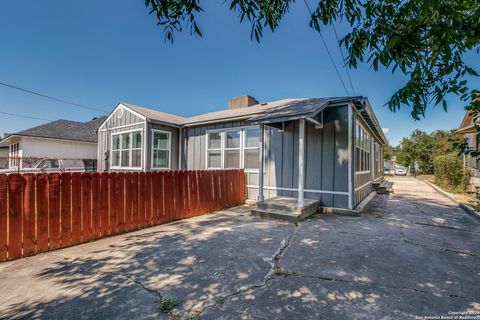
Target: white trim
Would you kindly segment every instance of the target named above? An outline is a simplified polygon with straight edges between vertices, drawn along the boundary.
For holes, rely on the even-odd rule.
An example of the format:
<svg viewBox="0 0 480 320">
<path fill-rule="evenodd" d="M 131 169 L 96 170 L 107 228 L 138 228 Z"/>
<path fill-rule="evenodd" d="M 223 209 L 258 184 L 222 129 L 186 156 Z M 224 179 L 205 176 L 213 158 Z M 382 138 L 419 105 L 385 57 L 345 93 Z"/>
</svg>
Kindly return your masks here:
<svg viewBox="0 0 480 320">
<path fill-rule="evenodd" d="M 347 195 L 348 197 L 348 192 L 334 191 L 325 190 L 309 189 L 304 189 L 304 192 L 309 193 L 323 193 L 330 194 Z M 276 187 L 270 186 L 264 186 L 263 188 L 266 190 L 274 190 L 287 191 L 291 191 L 298 192 L 298 189 L 296 188 Z M 258 189 L 260 187 L 256 185 L 248 185 L 245 187 L 250 188 Z"/>
<path fill-rule="evenodd" d="M 141 139 L 145 139 L 145 134 L 143 133 L 143 129 L 133 129 L 131 130 L 113 133 L 110 136 L 110 143 L 109 157 L 110 169 L 119 170 L 127 170 L 142 171 L 143 169 L 143 158 L 145 155 L 142 149 L 144 148 L 140 148 L 141 151 L 141 157 L 142 157 L 140 161 L 141 163 L 140 167 L 134 167 L 130 166 L 126 167 L 118 166 L 113 166 L 112 163 L 113 159 L 112 154 L 113 151 L 117 151 L 120 152 L 119 159 L 120 165 L 121 163 L 121 154 L 122 150 L 121 147 L 122 141 L 120 141 L 120 149 L 118 150 L 113 150 L 113 137 L 119 135 L 121 135 L 127 133 L 140 132 L 141 134 Z M 133 147 L 130 147 L 128 150 L 129 150 L 129 164 L 131 164 L 132 160 L 132 155 Z M 133 146 L 133 140 L 132 138 L 131 141 L 131 145 Z M 133 149 L 138 150 L 139 148 L 135 148 Z"/>
<path fill-rule="evenodd" d="M 351 103 L 348 106 L 348 208 L 353 210 L 353 184 L 354 182 L 352 178 L 352 174 L 354 170 L 353 166 L 354 162 L 352 161 L 353 157 L 353 143 L 355 138 L 353 134 L 354 122 L 352 109 L 353 107 Z"/>
<path fill-rule="evenodd" d="M 374 181 L 376 181 L 383 178 L 383 175 L 373 180 Z"/>
<path fill-rule="evenodd" d="M 361 186 L 355 189 L 355 193 L 356 192 L 361 189 L 372 183 L 372 181 L 370 181 Z"/>
<path fill-rule="evenodd" d="M 151 153 L 151 159 L 150 170 L 171 170 L 172 164 L 171 162 L 172 158 L 172 133 L 169 131 L 162 130 L 158 129 L 152 129 L 151 132 L 151 143 L 150 147 Z M 160 133 L 164 133 L 168 135 L 168 144 L 169 160 L 168 167 L 154 167 L 153 164 L 153 160 L 154 150 L 153 146 L 154 142 L 154 136 L 153 138 L 155 132 Z M 164 150 L 165 152 L 165 149 L 158 149 L 160 150 Z"/>
<path fill-rule="evenodd" d="M 145 134 L 144 135 L 145 137 L 143 141 L 144 150 L 142 152 L 143 157 L 142 166 L 145 169 L 143 170 L 147 170 L 147 163 L 148 147 L 147 142 L 148 144 L 148 138 L 147 140 L 148 134 L 147 136 L 148 129 L 148 125 L 147 121 L 145 121 L 144 130 Z"/>
<path fill-rule="evenodd" d="M 146 117 L 135 111 L 131 109 L 127 106 L 122 103 L 119 103 L 111 112 L 110 114 L 104 122 L 100 125 L 99 130 L 100 131 L 103 126 L 113 117 L 116 111 L 116 110 L 120 108 L 124 110 L 127 109 L 127 111 L 128 111 L 139 117 L 143 120 L 146 121 Z"/>
<path fill-rule="evenodd" d="M 364 171 L 357 171 L 356 170 L 355 175 L 358 175 L 370 173 L 370 170 L 366 170 Z"/>
<path fill-rule="evenodd" d="M 206 133 L 213 132 L 221 132 L 235 130 L 239 130 L 247 128 L 259 128 L 259 125 L 245 125 L 247 126 L 242 126 L 228 127 L 212 129 L 208 129 L 205 131 Z"/>
<path fill-rule="evenodd" d="M 299 119 L 299 124 L 298 155 L 298 200 L 297 202 L 298 206 L 302 206 L 306 203 L 304 202 L 305 172 L 305 124 L 306 120 L 302 118 L 303 119 Z"/>
<path fill-rule="evenodd" d="M 133 126 L 146 124 L 146 121 L 142 121 L 144 122 L 139 122 L 131 124 L 124 125 L 116 127 L 104 129 L 100 129 L 97 131 L 101 132 L 110 131 L 127 127 L 129 127 Z"/>
</svg>

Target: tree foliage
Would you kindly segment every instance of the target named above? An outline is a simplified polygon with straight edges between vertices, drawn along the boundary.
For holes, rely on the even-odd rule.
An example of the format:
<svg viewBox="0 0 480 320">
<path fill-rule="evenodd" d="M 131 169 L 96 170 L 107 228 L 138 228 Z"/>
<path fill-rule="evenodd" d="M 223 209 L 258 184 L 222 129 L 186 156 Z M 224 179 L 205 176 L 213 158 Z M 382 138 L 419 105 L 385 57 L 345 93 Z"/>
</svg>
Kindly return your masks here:
<svg viewBox="0 0 480 320">
<path fill-rule="evenodd" d="M 407 83 L 393 94 L 387 105 L 393 112 L 404 106 L 410 106 L 413 118 L 418 120 L 423 116 L 428 105 L 440 105 L 447 111 L 447 104 L 445 97 L 449 94 L 455 94 L 467 102 L 469 95 L 468 78 L 478 77 L 478 73 L 464 62 L 465 54 L 471 52 L 480 53 L 480 0 L 337 0 L 304 0 L 304 4 L 312 3 L 309 25 L 320 33 L 324 26 L 342 21 L 348 23 L 350 30 L 340 42 L 349 52 L 345 62 L 350 68 L 356 68 L 358 64 L 366 62 L 376 71 L 381 67 L 395 72 L 399 71 L 408 77 Z M 237 13 L 241 22 L 248 21 L 251 25 L 251 38 L 257 41 L 261 40 L 265 28 L 275 31 L 295 0 L 224 0 L 231 10 Z M 159 25 L 163 26 L 166 40 L 173 42 L 175 32 L 180 32 L 186 29 L 192 34 L 203 35 L 196 21 L 196 15 L 203 11 L 199 0 L 144 0 L 151 14 L 156 14 Z"/>
<path fill-rule="evenodd" d="M 433 173 L 434 165 L 434 159 L 439 156 L 443 156 L 454 152 L 454 144 L 459 142 L 461 138 L 454 135 L 452 131 L 438 130 L 428 133 L 422 130 L 416 129 L 407 137 L 403 138 L 397 149 L 397 162 L 406 167 L 417 165 L 419 169 L 422 173 L 430 174 Z"/>
</svg>

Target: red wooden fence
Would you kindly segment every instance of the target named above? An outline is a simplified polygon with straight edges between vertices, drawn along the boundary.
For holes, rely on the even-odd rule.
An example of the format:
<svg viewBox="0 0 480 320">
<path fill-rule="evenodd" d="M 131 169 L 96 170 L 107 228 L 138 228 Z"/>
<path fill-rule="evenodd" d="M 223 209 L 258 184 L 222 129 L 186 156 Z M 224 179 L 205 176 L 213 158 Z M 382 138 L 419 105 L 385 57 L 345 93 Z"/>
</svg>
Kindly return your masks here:
<svg viewBox="0 0 480 320">
<path fill-rule="evenodd" d="M 28 256 L 34 254 L 81 243 L 107 236 L 196 216 L 245 203 L 245 179 L 243 170 L 209 170 L 207 171 L 171 171 L 140 173 L 77 173 L 23 174 L 0 175 L 0 261 Z"/>
</svg>

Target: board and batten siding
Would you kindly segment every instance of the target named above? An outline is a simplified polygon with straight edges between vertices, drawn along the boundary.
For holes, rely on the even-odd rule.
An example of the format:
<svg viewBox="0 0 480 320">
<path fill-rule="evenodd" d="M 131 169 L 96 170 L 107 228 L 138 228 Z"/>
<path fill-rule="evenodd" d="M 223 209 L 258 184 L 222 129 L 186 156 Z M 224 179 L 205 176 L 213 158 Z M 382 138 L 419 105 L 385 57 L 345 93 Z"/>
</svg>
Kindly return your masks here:
<svg viewBox="0 0 480 320">
<path fill-rule="evenodd" d="M 370 128 L 361 117 L 357 116 L 356 120 L 367 130 L 371 137 L 370 150 L 370 170 L 367 172 L 355 172 L 355 161 L 353 161 L 354 175 L 354 186 L 353 207 L 355 207 L 373 191 L 372 186 L 372 182 L 379 182 L 383 181 L 383 149 L 382 144 L 374 134 Z M 355 154 L 356 129 L 354 130 L 353 145 L 353 154 Z M 376 152 L 376 148 L 380 148 L 379 153 Z M 377 163 L 375 157 L 380 156 Z"/>
<path fill-rule="evenodd" d="M 148 134 L 146 138 L 147 149 L 144 153 L 147 157 L 146 161 L 147 167 L 146 171 L 155 170 L 151 168 L 152 160 L 152 130 L 157 130 L 170 132 L 171 136 L 171 148 L 170 152 L 171 152 L 170 158 L 171 162 L 170 167 L 171 170 L 179 170 L 179 161 L 178 163 L 179 155 L 179 129 L 174 127 L 153 123 L 149 122 L 147 125 L 148 130 Z"/>
<path fill-rule="evenodd" d="M 306 122 L 306 162 L 306 180 L 305 190 L 316 190 L 316 192 L 306 192 L 305 197 L 313 199 L 319 199 L 324 206 L 331 206 L 344 208 L 348 207 L 348 111 L 347 106 L 340 106 L 324 110 L 324 123 L 323 128 L 317 129 L 310 122 Z M 283 132 L 277 128 L 265 125 L 265 156 L 264 179 L 264 192 L 265 198 L 277 196 L 297 196 L 298 182 L 298 130 L 299 124 L 298 120 L 285 123 L 285 127 Z M 193 127 L 184 128 L 185 148 L 183 155 L 185 159 L 185 169 L 206 169 L 206 131 L 246 126 L 246 122 L 236 121 Z M 247 172 L 248 199 L 256 199 L 258 195 L 258 172 Z"/>
</svg>

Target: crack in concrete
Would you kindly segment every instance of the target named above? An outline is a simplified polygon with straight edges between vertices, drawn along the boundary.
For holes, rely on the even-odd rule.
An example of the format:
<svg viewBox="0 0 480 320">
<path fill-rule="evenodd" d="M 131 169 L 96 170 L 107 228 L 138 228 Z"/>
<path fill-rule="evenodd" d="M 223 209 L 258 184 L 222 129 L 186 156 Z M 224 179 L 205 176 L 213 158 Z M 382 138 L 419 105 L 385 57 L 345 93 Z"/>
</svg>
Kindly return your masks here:
<svg viewBox="0 0 480 320">
<path fill-rule="evenodd" d="M 279 246 L 272 256 L 267 260 L 269 260 L 270 268 L 269 270 L 260 283 L 248 285 L 242 287 L 238 290 L 227 295 L 223 296 L 224 300 L 221 304 L 225 303 L 228 299 L 243 293 L 252 292 L 260 288 L 264 287 L 274 278 L 282 274 L 282 270 L 280 264 L 280 260 L 285 250 L 290 246 L 291 240 L 295 237 L 301 225 L 297 222 L 293 224 L 294 228 L 292 232 L 288 233 L 286 237 L 281 241 Z M 215 301 L 205 306 L 198 312 L 195 314 L 199 316 L 207 309 L 214 306 L 219 304 L 219 302 Z"/>
<path fill-rule="evenodd" d="M 283 278 L 294 277 L 299 277 L 304 278 L 315 279 L 325 281 L 346 283 L 365 286 L 370 287 L 374 287 L 384 289 L 392 289 L 397 290 L 412 291 L 421 293 L 426 294 L 430 294 L 439 297 L 460 298 L 469 299 L 471 298 L 452 294 L 443 295 L 439 294 L 434 294 L 431 292 L 415 288 L 408 287 L 386 286 L 380 285 L 376 283 L 372 282 L 353 281 L 348 279 L 339 278 L 323 276 L 306 274 L 295 271 L 283 270 L 276 275 L 285 277 Z"/>
<path fill-rule="evenodd" d="M 476 254 L 466 250 L 459 249 L 440 246 L 433 246 L 421 243 L 408 239 L 406 235 L 403 230 L 403 227 L 399 227 L 402 241 L 411 244 L 425 248 L 435 252 L 446 252 L 444 251 L 458 253 L 470 256 L 477 256 Z"/>
<path fill-rule="evenodd" d="M 112 271 L 108 271 L 97 269 L 93 269 L 95 270 L 85 268 L 80 265 L 78 260 L 67 256 L 63 256 L 63 259 L 68 262 L 71 266 L 74 266 L 85 272 L 92 272 L 96 274 L 105 275 L 112 275 L 118 277 L 124 278 L 133 283 L 139 286 L 144 290 L 155 296 L 159 300 L 163 298 L 162 294 L 157 290 L 149 288 L 140 281 L 136 280 L 134 277 L 116 272 Z"/>
</svg>

